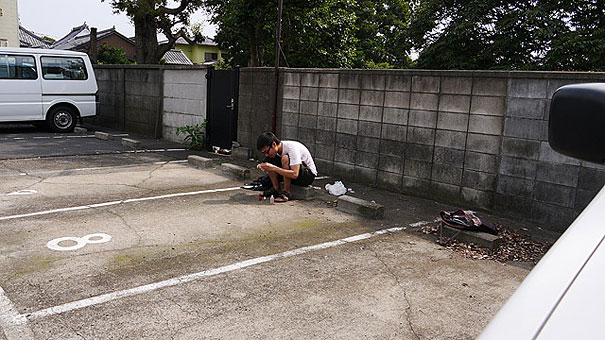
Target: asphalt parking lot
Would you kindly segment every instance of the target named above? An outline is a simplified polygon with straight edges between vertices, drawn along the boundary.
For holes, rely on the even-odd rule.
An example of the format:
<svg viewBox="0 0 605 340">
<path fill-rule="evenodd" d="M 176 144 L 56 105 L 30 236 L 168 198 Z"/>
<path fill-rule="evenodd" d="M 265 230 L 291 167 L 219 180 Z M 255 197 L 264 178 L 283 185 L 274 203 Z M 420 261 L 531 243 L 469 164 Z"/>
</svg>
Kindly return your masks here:
<svg viewBox="0 0 605 340">
<path fill-rule="evenodd" d="M 258 199 L 257 193 L 238 188 L 244 182 L 221 173 L 220 167 L 198 169 L 185 162 L 188 151 L 174 144 L 144 139 L 142 152 L 133 152 L 119 143 L 120 132 L 113 141 L 102 141 L 90 136 L 56 135 L 30 128 L 8 129 L 0 129 L 0 308 L 0 339 L 415 339 L 471 339 L 476 337 L 528 273 L 528 269 L 506 264 L 463 258 L 414 231 L 420 226 L 433 223 L 439 210 L 451 208 L 435 202 L 353 185 L 359 195 L 386 205 L 385 220 L 369 220 L 341 212 L 328 206 L 323 198 L 272 205 Z M 218 165 L 230 158 L 216 155 Z"/>
</svg>

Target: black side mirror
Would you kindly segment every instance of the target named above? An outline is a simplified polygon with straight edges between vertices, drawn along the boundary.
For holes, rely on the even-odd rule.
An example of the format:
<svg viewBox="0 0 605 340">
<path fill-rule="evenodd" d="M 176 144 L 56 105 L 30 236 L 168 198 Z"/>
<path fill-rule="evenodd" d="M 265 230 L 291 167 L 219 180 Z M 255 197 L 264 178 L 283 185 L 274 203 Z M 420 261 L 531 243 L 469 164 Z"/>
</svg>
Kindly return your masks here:
<svg viewBox="0 0 605 340">
<path fill-rule="evenodd" d="M 589 83 L 583 84 L 566 85 L 560 88 L 555 92 L 551 100 L 549 122 L 549 142 L 552 149 L 562 154 L 579 159 L 605 165 L 605 83 Z"/>
</svg>

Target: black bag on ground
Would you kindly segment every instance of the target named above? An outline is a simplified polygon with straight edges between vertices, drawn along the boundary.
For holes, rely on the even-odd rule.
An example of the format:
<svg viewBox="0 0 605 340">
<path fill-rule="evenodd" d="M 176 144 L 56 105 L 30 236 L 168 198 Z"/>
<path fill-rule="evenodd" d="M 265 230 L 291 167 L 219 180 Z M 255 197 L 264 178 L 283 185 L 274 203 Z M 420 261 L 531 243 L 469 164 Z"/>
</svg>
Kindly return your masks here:
<svg viewBox="0 0 605 340">
<path fill-rule="evenodd" d="M 272 187 L 271 179 L 270 179 L 269 175 L 264 175 L 246 185 L 242 186 L 243 189 L 246 189 L 256 191 L 264 191 Z"/>
<path fill-rule="evenodd" d="M 457 210 L 452 212 L 444 211 L 440 211 L 440 218 L 444 224 L 454 228 L 472 231 L 477 231 L 486 232 L 494 235 L 498 234 L 497 226 L 493 223 L 482 219 L 475 215 L 474 212 L 467 210 Z"/>
</svg>

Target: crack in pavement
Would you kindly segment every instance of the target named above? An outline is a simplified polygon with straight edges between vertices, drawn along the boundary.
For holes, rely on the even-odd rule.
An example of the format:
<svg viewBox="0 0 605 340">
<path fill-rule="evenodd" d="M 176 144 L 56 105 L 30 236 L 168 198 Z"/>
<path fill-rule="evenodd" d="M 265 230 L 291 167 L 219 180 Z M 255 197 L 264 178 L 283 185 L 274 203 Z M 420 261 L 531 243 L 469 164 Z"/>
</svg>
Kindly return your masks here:
<svg viewBox="0 0 605 340">
<path fill-rule="evenodd" d="M 135 185 L 135 187 L 141 186 L 142 185 L 153 177 L 153 173 L 161 169 L 166 165 L 170 163 L 163 163 L 165 164 L 156 165 L 154 169 L 148 171 L 148 177 L 142 180 L 142 181 Z"/>
<path fill-rule="evenodd" d="M 111 214 L 119 218 L 126 227 L 136 234 L 138 239 L 136 245 L 133 246 L 129 248 L 132 248 L 137 247 L 141 245 L 142 237 L 137 230 L 128 223 L 123 216 L 111 209 L 106 210 Z"/>
<path fill-rule="evenodd" d="M 410 317 L 411 311 L 411 304 L 408 297 L 407 298 L 407 293 L 404 286 L 402 285 L 397 276 L 391 269 L 387 264 L 378 254 L 374 248 L 369 244 L 367 244 L 367 248 L 374 253 L 375 258 L 383 265 L 389 275 L 392 276 L 396 283 L 403 291 L 403 296 L 406 301 L 407 305 L 405 312 L 405 317 L 409 328 L 414 335 L 416 339 L 421 340 L 420 335 L 416 332 L 414 328 Z"/>
</svg>

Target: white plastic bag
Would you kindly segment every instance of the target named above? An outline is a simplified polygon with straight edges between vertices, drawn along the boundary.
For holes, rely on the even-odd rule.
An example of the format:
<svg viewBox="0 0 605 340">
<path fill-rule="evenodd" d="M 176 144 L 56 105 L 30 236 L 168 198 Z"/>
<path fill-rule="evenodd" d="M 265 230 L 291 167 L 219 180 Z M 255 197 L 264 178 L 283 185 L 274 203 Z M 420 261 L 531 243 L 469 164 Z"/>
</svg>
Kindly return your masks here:
<svg viewBox="0 0 605 340">
<path fill-rule="evenodd" d="M 329 183 L 325 185 L 325 189 L 332 195 L 339 196 L 345 194 L 347 191 L 347 189 L 341 181 L 337 181 L 333 184 L 329 184 Z"/>
</svg>

